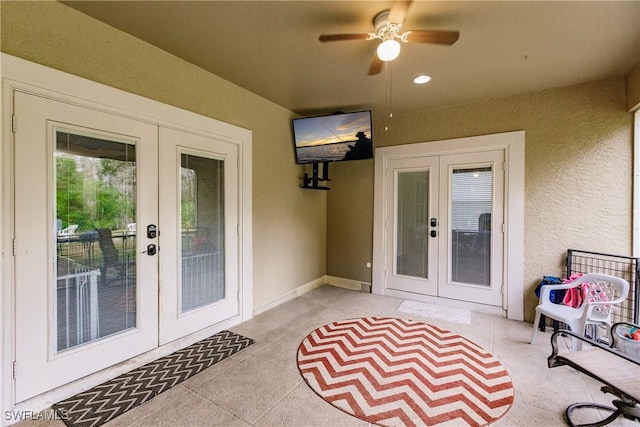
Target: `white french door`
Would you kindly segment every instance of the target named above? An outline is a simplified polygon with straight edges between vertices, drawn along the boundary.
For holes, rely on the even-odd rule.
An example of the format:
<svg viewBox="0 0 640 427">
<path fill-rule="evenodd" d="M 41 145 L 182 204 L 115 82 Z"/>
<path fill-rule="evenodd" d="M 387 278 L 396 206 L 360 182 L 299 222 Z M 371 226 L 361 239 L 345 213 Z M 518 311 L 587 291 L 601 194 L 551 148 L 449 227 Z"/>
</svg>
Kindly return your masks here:
<svg viewBox="0 0 640 427">
<path fill-rule="evenodd" d="M 238 195 L 236 189 L 238 185 L 238 154 L 236 145 L 170 129 L 160 128 L 160 222 L 165 232 L 160 235 L 161 295 L 160 328 L 160 344 L 166 343 L 238 314 L 239 307 L 238 286 Z"/>
<path fill-rule="evenodd" d="M 14 92 L 14 109 L 21 125 L 15 133 L 14 155 L 15 169 L 15 402 L 20 402 L 150 350 L 238 314 L 238 180 L 237 145 L 228 143 L 25 93 Z"/>
<path fill-rule="evenodd" d="M 504 302 L 502 297 L 504 197 L 504 150 L 496 150 L 462 154 L 389 159 L 386 164 L 386 189 L 387 199 L 385 227 L 385 258 L 384 279 L 386 288 L 418 294 L 450 298 L 488 305 L 501 306 Z"/>
<path fill-rule="evenodd" d="M 386 229 L 387 235 L 385 277 L 387 288 L 429 295 L 438 295 L 438 237 L 432 238 L 431 233 L 437 229 L 430 225 L 430 219 L 439 216 L 437 200 L 439 175 L 439 157 L 421 157 L 389 160 L 386 178 L 387 188 L 390 202 L 386 207 Z"/>
<path fill-rule="evenodd" d="M 158 269 L 157 258 L 141 254 L 139 248 L 155 242 L 143 236 L 112 235 L 111 244 L 96 231 L 110 230 L 116 221 L 124 220 L 128 223 L 157 224 L 157 148 L 157 127 L 135 121 L 16 91 L 14 98 L 16 115 L 20 118 L 20 126 L 15 135 L 15 216 L 16 382 L 16 401 L 21 401 L 134 356 L 157 346 Z M 108 254 L 112 246 L 121 259 L 111 259 Z"/>
</svg>

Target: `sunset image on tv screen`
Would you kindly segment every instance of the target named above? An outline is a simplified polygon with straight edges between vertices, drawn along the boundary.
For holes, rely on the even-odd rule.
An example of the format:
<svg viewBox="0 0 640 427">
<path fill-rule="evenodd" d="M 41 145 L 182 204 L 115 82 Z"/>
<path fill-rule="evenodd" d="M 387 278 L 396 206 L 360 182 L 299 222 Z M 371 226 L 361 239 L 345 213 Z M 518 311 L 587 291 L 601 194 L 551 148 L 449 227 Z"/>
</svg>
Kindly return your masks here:
<svg viewBox="0 0 640 427">
<path fill-rule="evenodd" d="M 296 154 L 298 163 L 307 163 L 333 161 L 365 159 L 372 157 L 371 119 L 370 111 L 297 119 L 293 120 Z"/>
</svg>

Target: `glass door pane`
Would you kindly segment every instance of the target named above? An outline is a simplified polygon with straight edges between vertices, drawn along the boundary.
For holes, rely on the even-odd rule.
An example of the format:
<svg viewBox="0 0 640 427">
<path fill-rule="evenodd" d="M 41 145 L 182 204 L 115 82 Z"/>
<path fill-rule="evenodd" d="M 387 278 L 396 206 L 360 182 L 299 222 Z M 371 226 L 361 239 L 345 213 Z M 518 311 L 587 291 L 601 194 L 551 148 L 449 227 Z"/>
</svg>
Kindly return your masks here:
<svg viewBox="0 0 640 427">
<path fill-rule="evenodd" d="M 54 153 L 55 189 L 54 229 L 56 233 L 55 244 L 55 319 L 56 353 L 136 327 L 136 165 L 135 144 L 125 141 L 116 141 L 56 127 Z"/>
<path fill-rule="evenodd" d="M 181 311 L 185 312 L 225 298 L 225 243 L 224 220 L 225 216 L 224 171 L 225 161 L 188 154 L 181 154 L 180 181 L 181 269 Z"/>
<path fill-rule="evenodd" d="M 429 208 L 429 170 L 421 171 L 398 172 L 397 179 L 396 234 L 396 274 L 421 278 L 429 278 L 429 226 L 428 222 Z"/>
<path fill-rule="evenodd" d="M 451 281 L 486 286 L 490 286 L 491 266 L 491 214 L 493 203 L 493 172 L 491 167 L 470 167 L 466 168 L 452 168 L 450 187 L 450 218 L 449 222 L 451 241 Z"/>
</svg>

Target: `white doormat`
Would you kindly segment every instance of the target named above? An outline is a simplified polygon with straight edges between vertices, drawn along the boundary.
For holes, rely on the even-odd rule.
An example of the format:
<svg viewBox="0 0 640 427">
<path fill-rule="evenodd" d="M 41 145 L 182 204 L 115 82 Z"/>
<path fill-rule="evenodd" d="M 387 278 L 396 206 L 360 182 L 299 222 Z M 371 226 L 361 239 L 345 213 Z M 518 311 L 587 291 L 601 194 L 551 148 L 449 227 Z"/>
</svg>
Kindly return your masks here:
<svg viewBox="0 0 640 427">
<path fill-rule="evenodd" d="M 471 320 L 470 311 L 466 309 L 443 306 L 432 303 L 404 300 L 397 309 L 397 311 L 429 318 L 434 318 L 462 324 L 470 324 Z"/>
</svg>

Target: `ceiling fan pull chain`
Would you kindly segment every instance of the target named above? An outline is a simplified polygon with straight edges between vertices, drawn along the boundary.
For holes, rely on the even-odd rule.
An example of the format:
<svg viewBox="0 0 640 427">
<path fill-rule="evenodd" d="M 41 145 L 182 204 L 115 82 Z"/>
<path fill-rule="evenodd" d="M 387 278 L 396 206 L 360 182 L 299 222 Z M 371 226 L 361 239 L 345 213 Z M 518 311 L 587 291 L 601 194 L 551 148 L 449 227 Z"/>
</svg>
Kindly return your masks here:
<svg viewBox="0 0 640 427">
<path fill-rule="evenodd" d="M 387 64 L 387 79 L 388 101 L 388 110 L 389 118 L 393 117 L 392 108 L 392 65 L 388 63 Z"/>
<path fill-rule="evenodd" d="M 392 78 L 391 65 L 389 65 L 390 69 L 389 67 L 389 117 L 391 118 L 393 117 L 392 108 Z"/>
<path fill-rule="evenodd" d="M 385 62 L 385 104 L 390 119 L 393 117 L 392 108 L 392 84 L 391 65 L 389 62 Z M 389 126 L 385 125 L 385 131 L 388 131 L 388 127 Z"/>
</svg>

